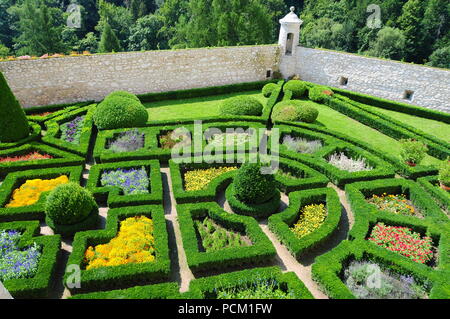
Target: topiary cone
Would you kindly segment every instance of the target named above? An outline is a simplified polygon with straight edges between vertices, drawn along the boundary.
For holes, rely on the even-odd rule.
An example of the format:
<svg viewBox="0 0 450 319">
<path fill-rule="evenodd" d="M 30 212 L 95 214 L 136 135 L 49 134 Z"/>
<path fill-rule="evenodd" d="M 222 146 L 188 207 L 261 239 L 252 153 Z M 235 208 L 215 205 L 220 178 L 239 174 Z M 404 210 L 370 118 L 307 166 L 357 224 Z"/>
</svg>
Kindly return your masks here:
<svg viewBox="0 0 450 319">
<path fill-rule="evenodd" d="M 0 143 L 4 143 L 15 142 L 25 138 L 30 134 L 30 128 L 25 113 L 21 107 L 20 104 L 15 97 L 2 73 L 0 71 Z"/>
</svg>

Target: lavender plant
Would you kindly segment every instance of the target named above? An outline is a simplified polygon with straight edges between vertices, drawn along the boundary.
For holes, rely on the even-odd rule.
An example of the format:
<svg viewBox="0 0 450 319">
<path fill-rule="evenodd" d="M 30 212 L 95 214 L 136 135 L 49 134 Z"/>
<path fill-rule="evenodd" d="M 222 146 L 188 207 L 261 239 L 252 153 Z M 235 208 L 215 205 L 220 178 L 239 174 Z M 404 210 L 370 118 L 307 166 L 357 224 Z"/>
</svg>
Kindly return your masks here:
<svg viewBox="0 0 450 319">
<path fill-rule="evenodd" d="M 121 169 L 109 171 L 104 172 L 101 177 L 101 185 L 105 187 L 106 186 L 114 186 L 118 187 L 122 190 L 125 195 L 132 195 L 145 194 L 149 193 L 149 187 L 150 183 L 148 175 L 144 167 L 140 169 Z"/>
<path fill-rule="evenodd" d="M 138 129 L 132 129 L 134 130 L 127 131 L 119 134 L 117 138 L 109 143 L 108 149 L 115 153 L 119 153 L 136 151 L 144 147 L 145 135 L 146 134 L 140 133 Z"/>
<path fill-rule="evenodd" d="M 7 231 L 0 231 L 0 281 L 13 279 L 32 278 L 36 273 L 38 268 L 38 264 L 41 256 L 40 247 L 35 243 L 31 246 L 23 250 L 19 250 L 19 242 L 22 235 L 18 232 L 13 230 Z"/>
<path fill-rule="evenodd" d="M 349 157 L 345 154 L 341 152 L 342 153 L 335 153 L 331 155 L 328 161 L 330 164 L 342 170 L 348 171 L 349 172 L 371 171 L 374 168 L 367 164 L 365 159 L 364 158 L 360 158 L 354 159 Z"/>
<path fill-rule="evenodd" d="M 61 128 L 61 139 L 67 142 L 74 144 L 79 144 L 82 131 L 83 125 L 85 118 L 85 116 L 80 116 L 78 117 L 77 117 L 73 120 L 62 125 Z"/>
<path fill-rule="evenodd" d="M 323 146 L 321 141 L 319 140 L 308 140 L 304 138 L 296 138 L 289 135 L 288 135 L 284 137 L 283 142 L 282 144 L 292 151 L 294 151 L 300 153 L 306 153 L 311 154 L 317 152 Z"/>
<path fill-rule="evenodd" d="M 413 276 L 401 275 L 386 269 L 382 268 L 377 264 L 366 261 L 352 261 L 344 272 L 344 282 L 356 297 L 360 299 L 416 299 L 427 298 L 428 283 L 420 284 Z"/>
</svg>

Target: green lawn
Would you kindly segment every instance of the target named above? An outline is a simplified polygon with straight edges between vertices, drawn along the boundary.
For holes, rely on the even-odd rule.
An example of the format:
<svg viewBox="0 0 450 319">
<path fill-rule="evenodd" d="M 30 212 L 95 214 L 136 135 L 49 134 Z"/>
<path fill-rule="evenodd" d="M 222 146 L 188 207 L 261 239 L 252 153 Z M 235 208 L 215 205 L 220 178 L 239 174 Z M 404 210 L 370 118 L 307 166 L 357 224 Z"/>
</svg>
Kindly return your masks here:
<svg viewBox="0 0 450 319">
<path fill-rule="evenodd" d="M 325 105 L 319 104 L 309 101 L 310 104 L 319 110 L 318 122 L 319 122 L 328 128 L 335 131 L 343 133 L 368 144 L 379 150 L 395 157 L 399 157 L 401 148 L 400 142 L 378 131 L 352 119 L 332 109 Z M 421 164 L 426 165 L 439 165 L 441 161 L 433 157 L 427 155 L 427 156 Z"/>
<path fill-rule="evenodd" d="M 374 110 L 391 117 L 397 120 L 421 130 L 424 132 L 434 136 L 450 144 L 450 125 L 442 122 L 437 121 L 414 116 L 407 114 L 384 109 L 375 107 L 367 106 L 375 109 Z"/>
<path fill-rule="evenodd" d="M 229 94 L 186 99 L 161 101 L 144 104 L 148 111 L 150 121 L 175 120 L 183 119 L 202 118 L 210 116 L 216 116 L 220 115 L 219 108 L 222 101 L 228 98 L 240 95 L 246 95 L 256 97 L 265 106 L 267 100 L 260 91 L 250 91 L 248 92 L 241 92 Z"/>
</svg>

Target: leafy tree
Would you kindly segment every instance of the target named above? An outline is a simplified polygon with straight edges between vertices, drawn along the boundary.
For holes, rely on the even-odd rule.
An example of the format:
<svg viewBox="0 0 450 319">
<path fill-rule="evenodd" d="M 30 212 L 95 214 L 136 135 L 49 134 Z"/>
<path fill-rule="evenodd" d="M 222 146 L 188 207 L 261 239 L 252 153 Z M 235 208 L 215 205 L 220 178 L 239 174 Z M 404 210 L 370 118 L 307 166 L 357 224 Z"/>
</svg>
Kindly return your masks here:
<svg viewBox="0 0 450 319">
<path fill-rule="evenodd" d="M 99 52 L 103 53 L 110 52 L 120 52 L 122 49 L 119 40 L 109 24 L 107 21 L 104 25 L 99 46 Z"/>
<path fill-rule="evenodd" d="M 430 57 L 430 61 L 426 64 L 435 67 L 446 68 L 450 69 L 450 46 L 448 46 L 436 50 Z"/>
<path fill-rule="evenodd" d="M 409 0 L 404 6 L 402 11 L 402 15 L 399 17 L 398 21 L 400 28 L 403 32 L 407 40 L 406 51 L 406 60 L 411 62 L 422 63 L 424 58 L 423 52 L 422 39 L 423 29 L 422 31 L 421 21 L 423 17 L 424 13 L 424 2 L 420 0 Z"/>
<path fill-rule="evenodd" d="M 423 44 L 424 56 L 430 55 L 439 43 L 438 41 L 448 35 L 450 31 L 450 3 L 446 0 L 429 0 L 425 11 L 423 20 L 421 21 L 421 25 L 423 32 L 423 37 L 422 42 Z"/>
<path fill-rule="evenodd" d="M 132 27 L 131 32 L 130 38 L 128 40 L 128 49 L 131 51 L 150 50 L 163 49 L 167 49 L 168 45 L 167 41 L 163 35 L 160 31 L 164 24 L 163 18 L 161 16 L 153 15 L 148 15 L 137 20 L 135 25 Z"/>
<path fill-rule="evenodd" d="M 406 39 L 402 31 L 398 29 L 389 27 L 383 27 L 378 33 L 377 40 L 371 43 L 370 48 L 367 52 L 367 54 L 377 57 L 391 59 L 400 60 L 404 58 L 405 51 L 406 45 Z"/>
<path fill-rule="evenodd" d="M 106 24 L 110 24 L 109 25 L 116 36 L 119 40 L 121 47 L 127 47 L 127 41 L 130 35 L 130 29 L 133 24 L 133 18 L 131 12 L 128 8 L 121 6 L 117 6 L 104 0 L 99 0 L 98 4 L 100 19 L 97 26 L 96 25 L 96 30 L 103 34 L 103 30 Z"/>
<path fill-rule="evenodd" d="M 61 34 L 63 27 L 62 11 L 58 8 L 47 6 L 43 0 L 25 0 L 23 4 L 11 8 L 10 12 L 18 17 L 17 27 L 19 35 L 15 40 L 15 48 L 18 54 L 41 55 L 47 53 L 60 53 L 66 51 L 66 47 L 62 41 Z"/>
<path fill-rule="evenodd" d="M 3 58 L 7 57 L 10 53 L 10 49 L 4 45 L 0 43 L 0 58 Z"/>
<path fill-rule="evenodd" d="M 352 39 L 353 26 L 348 23 L 342 24 L 328 18 L 321 18 L 309 24 L 303 29 L 301 40 L 301 43 L 309 47 L 318 48 L 323 48 L 337 50 L 342 50 L 346 51 L 350 46 Z"/>
<path fill-rule="evenodd" d="M 0 0 L 0 42 L 9 47 L 13 46 L 13 36 L 15 36 L 15 31 L 11 27 L 13 23 L 13 17 L 8 13 L 8 9 L 14 5 L 15 1 L 13 0 Z"/>
<path fill-rule="evenodd" d="M 136 20 L 148 14 L 155 12 L 155 11 L 157 7 L 155 0 L 130 0 L 130 4 L 129 6 L 134 20 Z"/>
<path fill-rule="evenodd" d="M 16 99 L 5 78 L 0 71 L 0 142 L 2 143 L 15 142 L 27 137 L 30 133 L 30 128 L 25 113 Z"/>
<path fill-rule="evenodd" d="M 83 39 L 79 40 L 77 47 L 78 52 L 79 51 L 88 51 L 92 53 L 96 53 L 98 52 L 99 42 L 97 36 L 92 32 L 90 32 L 86 34 L 86 35 Z"/>
</svg>

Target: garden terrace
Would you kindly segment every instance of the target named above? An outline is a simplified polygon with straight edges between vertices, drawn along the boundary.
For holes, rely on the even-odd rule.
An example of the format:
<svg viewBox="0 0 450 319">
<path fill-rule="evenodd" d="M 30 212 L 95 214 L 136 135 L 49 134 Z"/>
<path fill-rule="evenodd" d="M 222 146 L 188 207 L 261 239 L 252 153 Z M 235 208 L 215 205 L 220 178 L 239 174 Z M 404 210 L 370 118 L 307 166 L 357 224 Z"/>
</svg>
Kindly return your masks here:
<svg viewBox="0 0 450 319">
<path fill-rule="evenodd" d="M 160 299 L 185 298 L 222 298 L 254 295 L 296 299 L 361 297 L 351 284 L 351 265 L 375 265 L 385 272 L 385 278 L 400 283 L 400 276 L 408 276 L 423 288 L 423 298 L 448 298 L 449 272 L 449 193 L 440 187 L 438 173 L 450 152 L 449 136 L 450 124 L 446 114 L 331 88 L 322 96 L 320 87 L 304 82 L 305 94 L 298 98 L 302 106 L 317 109 L 318 117 L 313 121 L 272 121 L 272 109 L 281 101 L 292 103 L 294 94 L 283 81 L 265 81 L 209 88 L 146 94 L 137 97 L 123 92 L 118 94 L 135 105 L 140 101 L 148 117 L 147 122 L 116 129 L 97 129 L 95 115 L 102 101 L 33 108 L 25 111 L 32 130 L 30 136 L 15 143 L 0 143 L 0 230 L 21 230 L 20 248 L 28 247 L 35 242 L 42 248 L 38 271 L 33 278 L 5 280 L 4 284 L 15 298 L 43 297 L 85 299 L 119 298 Z M 101 224 L 62 238 L 45 224 L 46 203 L 51 191 L 46 183 L 63 176 L 90 191 L 100 209 Z M 273 182 L 280 200 L 274 214 L 245 216 L 231 209 L 230 192 L 234 192 L 233 182 L 243 163 L 257 158 L 264 160 L 279 159 Z M 431 244 L 433 258 L 420 264 L 406 256 L 379 246 L 371 238 L 374 228 L 382 223 L 386 226 L 406 227 Z M 264 107 L 259 115 L 222 114 L 221 105 L 227 98 L 241 96 L 256 98 Z M 402 139 L 411 138 L 428 145 L 423 160 L 410 167 L 404 157 Z M 126 251 L 124 243 L 127 227 L 137 227 L 140 240 L 147 240 L 137 255 Z M 54 269 L 59 262 L 62 266 L 77 265 L 81 268 L 81 289 L 70 286 L 70 273 L 62 274 Z M 179 158 L 172 157 L 173 147 L 181 140 L 169 135 L 181 126 L 191 136 Z M 242 144 L 231 149 L 226 147 L 227 129 L 243 129 L 238 137 Z M 19 188 L 33 179 L 44 192 L 26 190 L 22 197 Z M 216 129 L 216 143 L 204 136 L 209 129 Z M 271 93 L 264 96 L 260 90 L 268 83 L 273 84 Z M 26 160 L 33 152 L 52 158 Z M 257 154 L 259 142 L 268 148 L 268 154 Z M 7 207 L 15 195 L 17 207 Z M 106 260 L 111 251 L 123 253 Z M 204 123 L 200 130 L 194 123 L 198 120 Z M 254 130 L 252 136 L 245 136 L 246 129 Z M 28 203 L 27 193 L 36 201 Z M 23 157 L 21 161 L 3 160 Z M 59 255 L 70 255 L 67 261 Z M 227 157 L 220 163 L 221 154 Z"/>
</svg>

